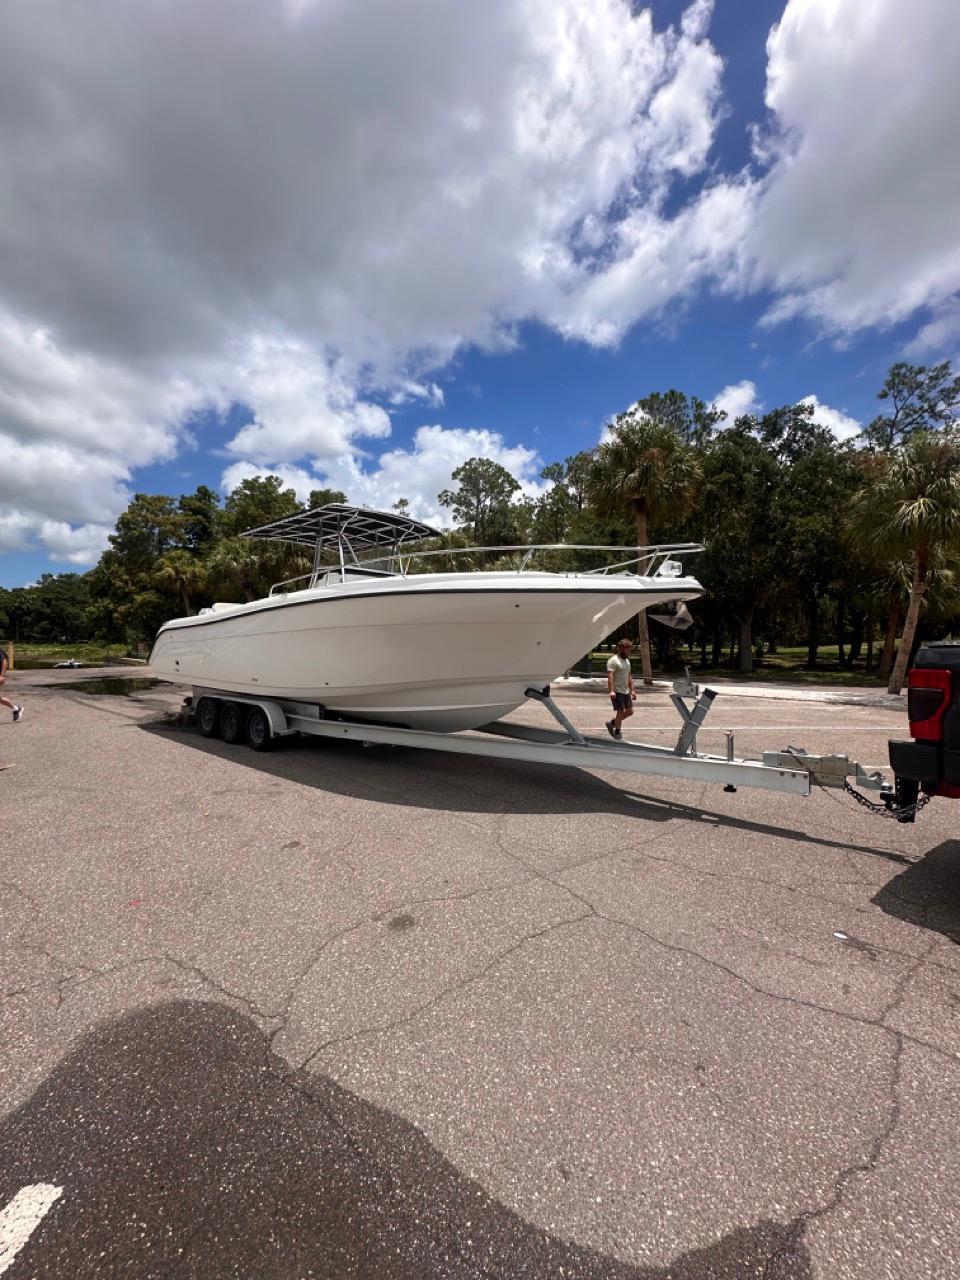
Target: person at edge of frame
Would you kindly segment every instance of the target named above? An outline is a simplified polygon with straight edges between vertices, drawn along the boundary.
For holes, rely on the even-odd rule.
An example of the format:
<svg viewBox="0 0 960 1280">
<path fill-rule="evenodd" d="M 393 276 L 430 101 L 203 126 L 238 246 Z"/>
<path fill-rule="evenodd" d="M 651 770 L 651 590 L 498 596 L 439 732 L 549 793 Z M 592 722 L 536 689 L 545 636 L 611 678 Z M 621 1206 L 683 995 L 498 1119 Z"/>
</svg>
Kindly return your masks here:
<svg viewBox="0 0 960 1280">
<path fill-rule="evenodd" d="M 23 717 L 23 707 L 0 693 L 0 704 L 11 709 L 13 713 L 13 721 L 17 722 Z M 6 674 L 9 666 L 6 651 L 0 647 L 0 686 L 6 683 Z"/>
</svg>

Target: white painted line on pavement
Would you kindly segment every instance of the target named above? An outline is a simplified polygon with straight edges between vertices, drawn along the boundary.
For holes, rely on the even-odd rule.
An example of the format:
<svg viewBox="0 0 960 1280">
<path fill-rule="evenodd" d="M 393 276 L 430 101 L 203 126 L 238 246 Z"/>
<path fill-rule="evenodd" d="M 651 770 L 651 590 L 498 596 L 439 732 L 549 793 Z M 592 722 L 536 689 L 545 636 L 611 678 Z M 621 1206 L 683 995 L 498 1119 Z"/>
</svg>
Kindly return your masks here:
<svg viewBox="0 0 960 1280">
<path fill-rule="evenodd" d="M 36 1228 L 62 1194 L 62 1188 L 46 1183 L 37 1183 L 22 1188 L 0 1213 L 0 1275 L 7 1271 Z"/>
</svg>

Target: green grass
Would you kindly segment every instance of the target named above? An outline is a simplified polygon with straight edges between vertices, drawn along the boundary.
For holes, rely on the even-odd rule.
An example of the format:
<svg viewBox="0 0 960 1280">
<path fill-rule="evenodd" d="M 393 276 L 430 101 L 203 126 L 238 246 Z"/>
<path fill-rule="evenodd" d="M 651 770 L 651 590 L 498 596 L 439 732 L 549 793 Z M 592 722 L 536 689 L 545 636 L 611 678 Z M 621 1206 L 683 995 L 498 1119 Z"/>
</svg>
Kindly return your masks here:
<svg viewBox="0 0 960 1280">
<path fill-rule="evenodd" d="M 873 671 L 867 673 L 862 660 L 852 669 L 838 667 L 838 646 L 823 645 L 818 649 L 818 665 L 814 670 L 806 667 L 807 651 L 806 646 L 780 648 L 776 654 L 765 654 L 760 665 L 755 662 L 753 672 L 741 673 L 727 662 L 717 666 L 701 667 L 698 662 L 699 650 L 691 656 L 685 649 L 679 652 L 677 665 L 662 672 L 654 662 L 654 675 L 665 678 L 672 678 L 681 672 L 683 665 L 689 665 L 691 674 L 699 679 L 728 680 L 747 682 L 793 684 L 826 684 L 841 687 L 882 687 L 887 683 L 876 674 L 876 664 L 880 656 L 875 650 Z M 592 673 L 603 676 L 611 650 L 600 650 L 592 653 Z M 633 652 L 635 675 L 638 668 L 636 651 Z"/>
<path fill-rule="evenodd" d="M 885 687 L 887 682 L 873 673 L 868 674 L 861 667 L 851 670 L 826 667 L 814 669 L 800 668 L 787 665 L 775 667 L 765 665 L 748 673 L 741 673 L 728 667 L 717 668 L 713 667 L 702 668 L 691 665 L 691 671 L 697 678 L 726 679 L 747 682 L 790 684 L 828 684 L 840 687 Z"/>
<path fill-rule="evenodd" d="M 73 658 L 91 664 L 97 664 L 107 657 L 119 657 L 126 656 L 126 646 L 119 644 L 107 645 L 95 643 L 61 644 L 38 644 L 26 642 L 14 643 L 14 670 L 19 664 L 56 662 Z"/>
</svg>

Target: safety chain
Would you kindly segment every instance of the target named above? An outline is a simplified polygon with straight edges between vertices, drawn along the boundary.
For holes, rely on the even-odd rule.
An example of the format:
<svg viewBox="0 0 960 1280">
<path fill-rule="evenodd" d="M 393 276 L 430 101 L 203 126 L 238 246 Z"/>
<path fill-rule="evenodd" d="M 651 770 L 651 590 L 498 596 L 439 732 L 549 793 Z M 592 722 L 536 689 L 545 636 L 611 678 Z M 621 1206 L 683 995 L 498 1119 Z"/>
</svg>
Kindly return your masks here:
<svg viewBox="0 0 960 1280">
<path fill-rule="evenodd" d="M 893 808 L 889 808 L 886 804 L 873 802 L 869 798 L 858 791 L 845 778 L 843 790 L 853 797 L 856 803 L 872 812 L 898 821 L 907 816 L 915 815 L 929 803 L 932 798 L 930 794 L 923 794 L 913 805 Z"/>
</svg>

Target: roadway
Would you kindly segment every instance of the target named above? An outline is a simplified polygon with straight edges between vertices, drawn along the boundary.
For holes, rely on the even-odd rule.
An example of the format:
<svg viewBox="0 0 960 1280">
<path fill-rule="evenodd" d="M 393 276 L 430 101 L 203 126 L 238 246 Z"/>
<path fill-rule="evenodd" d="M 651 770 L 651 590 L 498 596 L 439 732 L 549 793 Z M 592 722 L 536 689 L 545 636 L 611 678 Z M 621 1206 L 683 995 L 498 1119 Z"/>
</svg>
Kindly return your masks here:
<svg viewBox="0 0 960 1280">
<path fill-rule="evenodd" d="M 178 699 L 168 685 L 124 697 L 93 697 L 25 671 L 9 681 L 27 711 L 21 724 L 0 723 L 3 856 L 0 869 L 0 1274 L 7 1280 L 61 1277 L 640 1277 L 644 1280 L 900 1280 L 960 1275 L 960 807 L 935 800 L 911 827 L 874 817 L 835 793 L 793 797 L 580 771 L 311 740 L 265 755 L 208 741 L 170 721 Z M 735 728 L 741 755 L 789 743 L 884 764 L 886 738 L 905 729 L 902 709 L 720 695 L 700 746 L 722 751 L 724 729 Z M 626 734 L 664 742 L 676 736 L 677 716 L 661 691 L 644 696 Z M 563 693 L 562 707 L 584 731 L 599 732 L 607 710 L 600 694 Z"/>
</svg>

